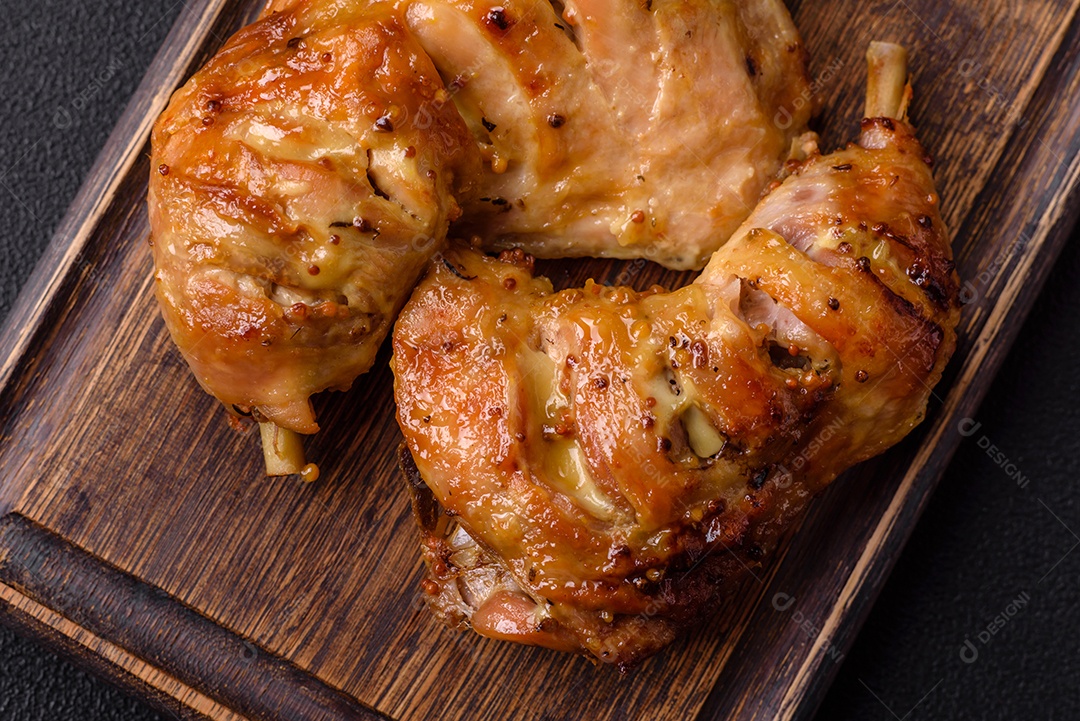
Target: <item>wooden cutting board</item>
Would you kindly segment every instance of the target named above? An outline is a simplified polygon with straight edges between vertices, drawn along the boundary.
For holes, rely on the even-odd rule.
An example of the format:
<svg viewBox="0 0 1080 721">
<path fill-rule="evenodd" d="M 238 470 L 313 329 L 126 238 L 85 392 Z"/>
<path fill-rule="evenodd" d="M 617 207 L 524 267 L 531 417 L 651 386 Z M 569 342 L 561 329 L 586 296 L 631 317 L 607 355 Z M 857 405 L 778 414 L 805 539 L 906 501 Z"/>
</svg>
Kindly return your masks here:
<svg viewBox="0 0 1080 721">
<path fill-rule="evenodd" d="M 863 55 L 871 38 L 901 42 L 910 48 L 916 98 L 912 112 L 925 144 L 938 159 L 936 173 L 967 299 L 958 351 L 932 401 L 927 421 L 899 447 L 849 473 L 822 496 L 771 563 L 743 583 L 700 629 L 626 677 L 580 658 L 483 639 L 443 628 L 419 604 L 417 537 L 394 456 L 400 437 L 393 418 L 387 351 L 351 392 L 317 399 L 325 430 L 308 447 L 324 471 L 316 485 L 262 477 L 257 433 L 230 430 L 223 411 L 197 385 L 168 338 L 153 301 L 145 201 L 149 128 L 170 94 L 235 28 L 255 15 L 259 2 L 239 0 L 193 0 L 177 22 L 11 315 L 0 342 L 0 617 L 67 650 L 99 671 L 183 717 L 274 719 L 565 719 L 807 718 L 812 714 L 959 440 L 1065 240 L 1080 208 L 1080 0 L 1012 2 L 1001 0 L 794 1 L 792 9 L 813 57 L 812 72 L 824 103 L 821 128 L 827 147 L 855 134 L 864 85 Z M 592 261 L 545 265 L 558 285 L 629 277 L 635 286 L 683 283 L 687 277 L 648 266 Z"/>
</svg>

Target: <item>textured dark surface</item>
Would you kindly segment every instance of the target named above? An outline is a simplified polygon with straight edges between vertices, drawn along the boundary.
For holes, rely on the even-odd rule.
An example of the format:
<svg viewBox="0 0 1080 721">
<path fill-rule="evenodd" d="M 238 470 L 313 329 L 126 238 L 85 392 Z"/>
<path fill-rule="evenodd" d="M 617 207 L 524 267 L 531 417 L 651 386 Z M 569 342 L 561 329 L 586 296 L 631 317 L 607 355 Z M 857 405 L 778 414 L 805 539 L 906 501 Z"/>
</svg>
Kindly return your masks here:
<svg viewBox="0 0 1080 721">
<path fill-rule="evenodd" d="M 982 424 L 962 446 L 853 649 L 849 651 L 820 718 L 1080 718 L 1080 658 L 1077 639 L 1080 616 L 1080 551 L 1065 555 L 1079 541 L 1070 529 L 1080 532 L 1080 509 L 1074 497 L 1080 415 L 1071 410 L 1078 391 L 1069 366 L 1080 343 L 1079 288 L 1072 280 L 1080 269 L 1080 238 L 1068 247 L 976 421 Z M 0 312 L 5 313 L 162 39 L 182 5 L 167 0 L 21 3 L 8 0 L 2 5 L 6 22 L 0 32 L 0 85 L 5 102 L 0 129 L 0 200 L 4 231 L 0 236 Z M 150 719 L 158 715 L 5 629 L 0 631 L 0 719 Z M 960 655 L 968 639 L 979 654 L 970 664 Z M 985 629 L 1011 611 L 1016 611 L 992 636 Z M 1000 464 L 981 447 L 991 443 L 1005 455 Z M 1022 488 L 1007 472 L 1013 470 L 1029 480 Z"/>
</svg>

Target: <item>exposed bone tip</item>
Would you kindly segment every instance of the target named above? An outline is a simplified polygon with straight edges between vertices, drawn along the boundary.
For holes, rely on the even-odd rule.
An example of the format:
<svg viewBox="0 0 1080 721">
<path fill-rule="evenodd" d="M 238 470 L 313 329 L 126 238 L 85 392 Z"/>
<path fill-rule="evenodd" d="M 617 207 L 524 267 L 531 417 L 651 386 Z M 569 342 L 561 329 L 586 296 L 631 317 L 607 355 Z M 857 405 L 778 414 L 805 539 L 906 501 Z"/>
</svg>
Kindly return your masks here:
<svg viewBox="0 0 1080 721">
<path fill-rule="evenodd" d="M 259 422 L 266 472 L 267 476 L 280 476 L 301 474 L 307 465 L 305 457 L 301 435 L 294 431 L 283 428 L 271 422 Z"/>
<path fill-rule="evenodd" d="M 899 119 L 906 119 L 907 108 L 911 95 L 911 90 L 908 82 L 907 53 L 905 47 L 892 43 L 875 41 L 870 43 L 867 53 L 868 69 L 868 81 L 866 97 L 865 118 L 884 117 Z"/>
</svg>

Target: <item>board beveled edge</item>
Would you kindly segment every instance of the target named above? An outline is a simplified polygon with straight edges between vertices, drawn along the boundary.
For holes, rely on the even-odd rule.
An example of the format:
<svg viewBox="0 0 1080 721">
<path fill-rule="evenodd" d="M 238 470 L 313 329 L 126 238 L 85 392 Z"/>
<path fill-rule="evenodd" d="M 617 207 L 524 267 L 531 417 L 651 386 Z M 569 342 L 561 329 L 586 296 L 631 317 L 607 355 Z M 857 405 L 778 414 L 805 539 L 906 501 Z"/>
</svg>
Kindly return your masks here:
<svg viewBox="0 0 1080 721">
<path fill-rule="evenodd" d="M 356 719 L 360 721 L 387 721 L 391 719 L 316 678 L 289 661 L 269 653 L 210 620 L 171 595 L 94 556 L 18 513 L 9 513 L 0 522 L 0 614 L 15 613 L 32 621 L 31 631 L 45 636 L 78 657 L 90 656 L 94 670 L 105 670 L 108 677 L 140 691 L 151 690 L 150 700 L 174 712 L 179 704 L 187 717 L 229 718 L 229 713 L 260 721 L 283 719 Z M 232 663 L 208 662 L 208 658 L 235 659 Z"/>
<path fill-rule="evenodd" d="M 126 693 L 138 698 L 157 710 L 181 721 L 234 721 L 240 718 L 201 694 L 152 667 L 136 657 L 45 607 L 12 587 L 0 582 L 0 624 L 20 635 L 31 639 L 70 662 Z M 189 694 L 177 693 L 177 687 L 183 687 Z M 199 713 L 200 706 L 209 713 Z"/>
</svg>

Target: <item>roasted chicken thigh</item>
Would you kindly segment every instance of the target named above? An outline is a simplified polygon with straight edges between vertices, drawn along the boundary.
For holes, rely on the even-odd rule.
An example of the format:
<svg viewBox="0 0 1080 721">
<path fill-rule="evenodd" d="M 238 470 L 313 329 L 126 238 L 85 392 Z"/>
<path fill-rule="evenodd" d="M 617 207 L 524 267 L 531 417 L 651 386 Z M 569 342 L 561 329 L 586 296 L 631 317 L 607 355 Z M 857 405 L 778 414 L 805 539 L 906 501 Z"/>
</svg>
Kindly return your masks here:
<svg viewBox="0 0 1080 721">
<path fill-rule="evenodd" d="M 841 471 L 893 445 L 923 419 L 929 395 L 954 347 L 958 317 L 957 280 L 927 156 L 906 117 L 905 60 L 899 47 L 874 44 L 866 117 L 858 143 L 826 156 L 814 153 L 766 196 L 693 284 L 669 293 L 597 285 L 554 292 L 548 280 L 532 276 L 531 259 L 517 250 L 497 259 L 456 247 L 437 257 L 397 322 L 393 340 L 398 417 L 409 452 L 403 458 L 420 521 L 429 605 L 447 623 L 489 636 L 589 654 L 603 661 L 630 666 L 668 644 L 682 628 L 695 621 L 746 567 L 760 563 L 790 520 Z"/>
<path fill-rule="evenodd" d="M 268 462 L 286 458 L 295 439 L 277 429 L 309 434 L 319 429 L 308 397 L 324 389 L 345 389 L 372 364 L 375 353 L 428 258 L 442 243 L 449 221 L 461 213 L 455 197 L 467 197 L 480 170 L 480 156 L 437 73 L 392 6 L 354 3 L 298 3 L 242 30 L 178 92 L 155 126 L 149 200 L 158 297 L 169 330 L 202 385 L 234 412 L 255 414 L 272 432 L 263 436 Z M 398 116 L 424 111 L 431 121 L 424 127 L 398 120 Z M 296 473 L 295 462 L 281 470 Z"/>
</svg>

